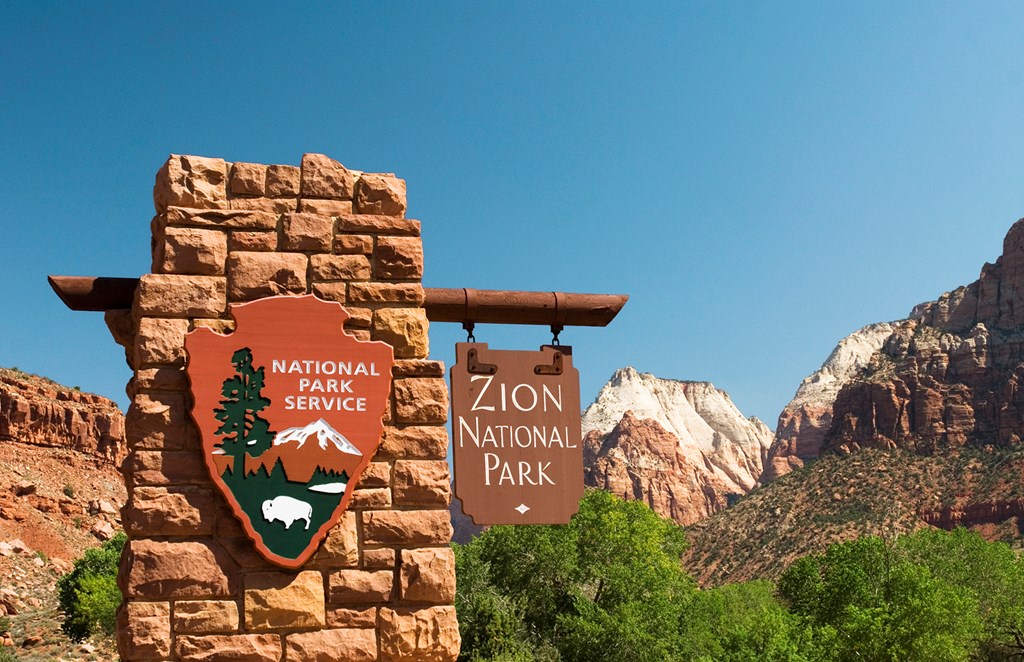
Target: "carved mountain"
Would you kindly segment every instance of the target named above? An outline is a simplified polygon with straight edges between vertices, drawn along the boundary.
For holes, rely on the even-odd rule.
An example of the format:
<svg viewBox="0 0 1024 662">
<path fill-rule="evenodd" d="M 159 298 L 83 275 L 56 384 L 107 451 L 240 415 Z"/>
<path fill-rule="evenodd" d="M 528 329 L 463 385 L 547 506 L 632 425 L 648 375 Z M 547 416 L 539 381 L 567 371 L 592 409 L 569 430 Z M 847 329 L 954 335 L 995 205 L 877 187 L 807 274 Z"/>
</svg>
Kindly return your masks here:
<svg viewBox="0 0 1024 662">
<path fill-rule="evenodd" d="M 280 461 L 288 481 L 306 483 L 318 472 L 327 475 L 345 476 L 346 481 L 360 461 L 362 454 L 351 442 L 321 418 L 305 426 L 286 429 L 276 434 L 270 448 L 255 458 L 246 455 L 246 472 L 251 473 L 261 468 L 270 473 L 276 463 Z"/>
<path fill-rule="evenodd" d="M 626 367 L 616 372 L 583 415 L 585 482 L 589 486 L 607 489 L 625 498 L 645 501 L 658 513 L 686 525 L 726 507 L 730 499 L 746 493 L 758 484 L 772 433 L 759 419 L 743 417 L 726 393 L 709 383 L 661 379 Z"/>
</svg>

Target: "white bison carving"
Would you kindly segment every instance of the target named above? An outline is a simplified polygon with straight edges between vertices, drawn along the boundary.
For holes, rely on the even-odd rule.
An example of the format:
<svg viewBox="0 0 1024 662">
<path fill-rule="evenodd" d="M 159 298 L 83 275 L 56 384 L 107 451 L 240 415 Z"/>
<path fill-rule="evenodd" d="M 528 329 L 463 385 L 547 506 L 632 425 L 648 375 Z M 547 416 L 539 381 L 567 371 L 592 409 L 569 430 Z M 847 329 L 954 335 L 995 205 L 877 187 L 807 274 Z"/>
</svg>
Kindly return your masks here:
<svg viewBox="0 0 1024 662">
<path fill-rule="evenodd" d="M 309 529 L 311 520 L 312 508 L 311 504 L 285 495 L 280 495 L 263 502 L 262 509 L 263 518 L 269 523 L 276 521 L 283 521 L 286 531 L 297 520 L 305 520 L 305 530 Z"/>
</svg>

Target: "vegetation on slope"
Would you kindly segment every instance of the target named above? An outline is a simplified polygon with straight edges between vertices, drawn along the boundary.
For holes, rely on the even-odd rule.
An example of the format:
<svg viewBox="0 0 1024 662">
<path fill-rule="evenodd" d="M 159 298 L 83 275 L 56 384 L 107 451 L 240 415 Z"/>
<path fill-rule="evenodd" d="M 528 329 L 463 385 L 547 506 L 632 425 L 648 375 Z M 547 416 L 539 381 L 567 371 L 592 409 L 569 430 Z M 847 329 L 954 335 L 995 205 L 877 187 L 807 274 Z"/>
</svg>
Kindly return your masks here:
<svg viewBox="0 0 1024 662">
<path fill-rule="evenodd" d="M 682 568 L 683 531 L 637 502 L 626 502 L 596 489 L 587 493 L 577 514 L 567 526 L 494 527 L 456 550 L 458 581 L 456 602 L 463 641 L 460 660 L 544 661 L 785 660 L 812 662 L 831 660 L 890 660 L 923 661 L 996 660 L 1024 652 L 1017 643 L 1024 626 L 1024 566 L 1007 544 L 987 542 L 967 531 L 924 530 L 890 540 L 873 536 L 831 545 L 823 553 L 802 558 L 782 574 L 779 585 L 760 579 L 701 590 Z"/>
</svg>

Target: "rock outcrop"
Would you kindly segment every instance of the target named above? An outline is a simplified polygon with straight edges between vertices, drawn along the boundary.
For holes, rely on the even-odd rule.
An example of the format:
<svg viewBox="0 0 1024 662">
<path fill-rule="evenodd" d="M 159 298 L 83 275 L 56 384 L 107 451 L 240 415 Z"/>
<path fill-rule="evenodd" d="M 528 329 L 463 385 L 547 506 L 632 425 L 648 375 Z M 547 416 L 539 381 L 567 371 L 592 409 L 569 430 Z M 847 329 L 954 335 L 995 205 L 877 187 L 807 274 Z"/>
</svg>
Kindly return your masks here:
<svg viewBox="0 0 1024 662">
<path fill-rule="evenodd" d="M 126 453 L 124 418 L 116 403 L 106 398 L 63 386 L 48 380 L 10 369 L 0 369 L 0 442 L 15 441 L 41 446 L 65 448 L 93 455 L 119 465 Z"/>
<path fill-rule="evenodd" d="M 657 513 L 687 525 L 727 506 L 730 496 L 745 494 L 758 485 L 771 438 L 771 431 L 758 418 L 744 418 L 725 392 L 708 383 L 665 380 L 626 367 L 617 371 L 583 415 L 585 480 L 587 485 L 606 489 L 626 498 L 646 501 Z"/>
<path fill-rule="evenodd" d="M 780 414 L 773 443 L 769 452 L 762 482 L 767 482 L 804 465 L 805 461 L 817 457 L 832 422 L 834 402 L 841 389 L 858 378 L 873 356 L 896 327 L 894 323 L 879 323 L 866 326 L 841 340 L 821 367 L 803 380 L 793 399 Z"/>
<path fill-rule="evenodd" d="M 978 280 L 913 309 L 909 319 L 895 326 L 858 379 L 846 385 L 836 396 L 832 423 L 822 446 L 845 453 L 864 446 L 930 451 L 944 445 L 1016 446 L 1024 435 L 1024 239 L 1024 220 L 1014 223 L 1004 241 L 1003 254 L 994 264 L 985 264 Z"/>
</svg>

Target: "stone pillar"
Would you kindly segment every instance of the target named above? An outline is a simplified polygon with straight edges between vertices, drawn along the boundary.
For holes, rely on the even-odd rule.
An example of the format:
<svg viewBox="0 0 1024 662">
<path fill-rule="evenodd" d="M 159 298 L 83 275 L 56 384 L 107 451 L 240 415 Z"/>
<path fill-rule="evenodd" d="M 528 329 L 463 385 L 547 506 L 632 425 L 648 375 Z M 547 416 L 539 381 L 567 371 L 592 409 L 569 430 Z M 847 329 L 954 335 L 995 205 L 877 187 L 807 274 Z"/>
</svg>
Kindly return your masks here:
<svg viewBox="0 0 1024 662">
<path fill-rule="evenodd" d="M 455 582 L 448 504 L 450 498 L 446 422 L 448 403 L 442 363 L 429 360 L 422 274 L 423 260 L 419 221 L 406 219 L 405 182 L 391 175 L 354 172 L 323 155 L 306 154 L 300 167 L 226 162 L 221 159 L 173 155 L 158 173 L 154 193 L 157 215 L 153 220 L 152 273 L 142 276 L 131 311 L 110 311 L 106 320 L 135 374 L 126 390 L 132 401 L 125 420 L 129 455 L 123 466 L 129 495 L 122 517 L 129 537 L 118 581 L 125 599 L 118 616 L 118 646 L 123 660 L 455 660 L 460 644 L 453 603 Z M 394 347 L 393 389 L 380 450 L 360 480 L 348 510 L 307 565 L 290 572 L 262 560 L 212 483 L 201 458 L 199 435 L 190 417 L 190 397 L 185 371 L 184 334 L 200 325 L 229 332 L 228 304 L 292 292 L 341 302 L 352 315 L 345 328 L 357 338 L 383 340 Z"/>
</svg>

